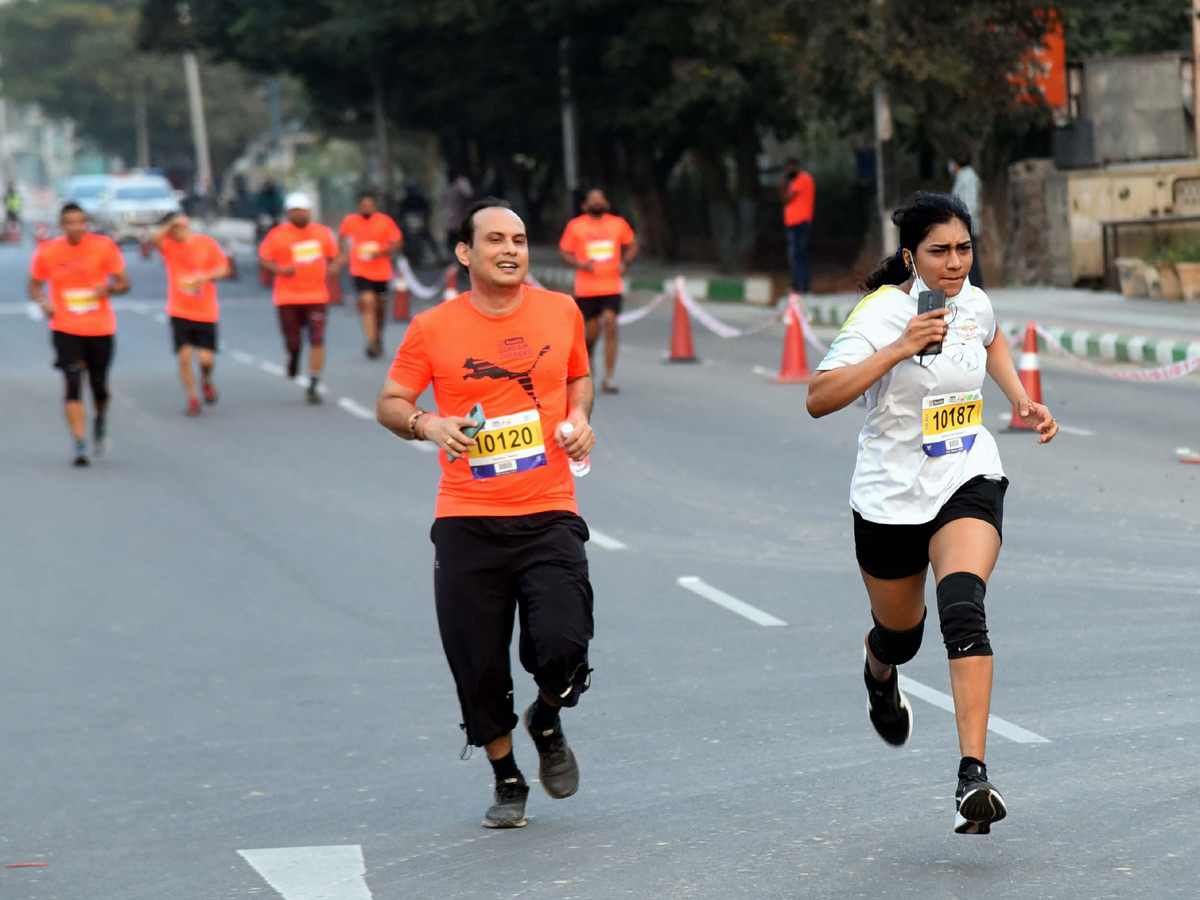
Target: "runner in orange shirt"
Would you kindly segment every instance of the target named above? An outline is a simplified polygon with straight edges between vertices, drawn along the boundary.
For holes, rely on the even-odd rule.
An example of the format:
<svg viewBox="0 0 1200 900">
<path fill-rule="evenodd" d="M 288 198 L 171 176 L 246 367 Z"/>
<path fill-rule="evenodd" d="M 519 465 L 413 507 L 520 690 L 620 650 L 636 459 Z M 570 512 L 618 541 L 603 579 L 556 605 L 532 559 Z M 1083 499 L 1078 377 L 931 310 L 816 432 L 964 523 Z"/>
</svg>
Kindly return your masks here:
<svg viewBox="0 0 1200 900">
<path fill-rule="evenodd" d="M 589 531 L 577 511 L 570 460 L 585 460 L 595 441 L 589 423 L 593 394 L 582 316 L 570 296 L 522 285 L 529 266 L 525 224 L 501 200 L 489 199 L 474 205 L 463 222 L 456 257 L 470 269 L 472 289 L 413 318 L 378 402 L 378 421 L 402 439 L 433 441 L 441 451 L 442 476 L 432 536 L 436 554 L 434 588 L 439 630 L 459 694 L 468 745 L 484 746 L 495 775 L 495 804 L 485 813 L 485 828 L 523 827 L 529 788 L 512 755 L 512 730 L 516 723 L 509 656 L 515 613 L 519 610 L 521 625 L 520 659 L 540 690 L 523 719 L 538 752 L 540 783 L 552 798 L 565 798 L 579 789 L 579 767 L 562 731 L 559 708 L 575 706 L 590 682 L 587 650 L 593 631 L 593 598 L 584 546 Z M 431 383 L 438 414 L 418 409 L 416 401 Z"/>
<path fill-rule="evenodd" d="M 229 277 L 230 269 L 226 256 L 213 238 L 191 232 L 189 217 L 168 213 L 150 239 L 162 255 L 167 272 L 168 286 L 167 314 L 171 321 L 173 342 L 182 382 L 188 397 L 187 415 L 200 415 L 201 407 L 192 366 L 193 354 L 198 357 L 204 401 L 210 405 L 217 403 L 217 394 L 211 382 L 217 348 L 217 326 L 219 311 L 215 281 Z"/>
<path fill-rule="evenodd" d="M 303 329 L 308 328 L 310 344 L 308 402 L 315 405 L 321 402 L 318 384 L 324 363 L 324 337 L 328 299 L 327 275 L 340 272 L 339 250 L 332 231 L 325 226 L 311 222 L 312 201 L 304 193 L 292 192 L 285 200 L 287 221 L 271 229 L 260 244 L 259 255 L 262 266 L 275 275 L 273 293 L 288 354 L 287 376 L 294 380 L 298 375 Z"/>
<path fill-rule="evenodd" d="M 639 248 L 632 228 L 626 220 L 609 212 L 610 206 L 603 189 L 593 188 L 587 192 L 582 208 L 584 214 L 568 222 L 560 241 L 560 256 L 566 264 L 576 269 L 574 294 L 585 319 L 589 354 L 598 340 L 603 320 L 605 343 L 605 376 L 601 386 L 604 393 L 614 394 L 619 391 L 613 381 L 618 347 L 618 320 L 623 300 L 623 276 L 629 263 L 637 256 Z"/>
<path fill-rule="evenodd" d="M 365 191 L 359 195 L 358 213 L 345 216 L 339 230 L 340 259 L 343 264 L 347 258 L 358 295 L 359 308 L 366 342 L 366 356 L 371 359 L 378 358 L 382 352 L 382 336 L 386 318 L 386 305 L 389 283 L 393 275 L 393 259 L 402 247 L 402 233 L 392 217 L 378 211 L 374 192 Z"/>
<path fill-rule="evenodd" d="M 48 318 L 56 355 L 55 366 L 63 372 L 65 383 L 65 415 L 75 443 L 74 466 L 91 465 L 86 442 L 86 413 L 82 396 L 82 377 L 86 370 L 94 404 L 93 453 L 103 455 L 107 448 L 106 414 L 109 397 L 107 374 L 114 350 L 116 319 L 109 296 L 128 292 L 130 285 L 121 251 L 111 239 L 90 232 L 88 216 L 79 205 L 70 202 L 61 208 L 60 220 L 63 236 L 39 244 L 33 256 L 28 291 L 31 299 L 39 304 Z M 43 289 L 49 281 L 49 298 Z"/>
</svg>

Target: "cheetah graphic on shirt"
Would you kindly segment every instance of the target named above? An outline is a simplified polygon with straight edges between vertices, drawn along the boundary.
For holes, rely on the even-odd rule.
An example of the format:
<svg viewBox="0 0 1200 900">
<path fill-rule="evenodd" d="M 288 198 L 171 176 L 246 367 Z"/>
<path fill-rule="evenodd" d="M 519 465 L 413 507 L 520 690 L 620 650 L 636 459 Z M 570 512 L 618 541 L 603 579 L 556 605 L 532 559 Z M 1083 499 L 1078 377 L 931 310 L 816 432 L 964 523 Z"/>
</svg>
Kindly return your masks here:
<svg viewBox="0 0 1200 900">
<path fill-rule="evenodd" d="M 545 345 L 528 369 L 518 372 L 504 368 L 489 361 L 472 358 L 468 358 L 464 363 L 464 368 L 470 371 L 463 375 L 464 380 L 472 379 L 515 380 L 535 403 L 535 407 L 541 409 L 541 404 L 533 387 L 532 372 L 544 355 L 551 349 L 551 345 Z"/>
</svg>

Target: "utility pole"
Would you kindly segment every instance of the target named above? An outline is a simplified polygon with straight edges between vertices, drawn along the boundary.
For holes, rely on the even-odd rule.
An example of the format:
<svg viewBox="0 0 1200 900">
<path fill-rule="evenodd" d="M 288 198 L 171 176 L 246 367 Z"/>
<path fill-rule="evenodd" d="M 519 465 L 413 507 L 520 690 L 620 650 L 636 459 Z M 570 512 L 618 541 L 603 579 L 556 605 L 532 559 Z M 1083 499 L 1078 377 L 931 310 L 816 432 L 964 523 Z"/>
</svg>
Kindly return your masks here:
<svg viewBox="0 0 1200 900">
<path fill-rule="evenodd" d="M 137 168 L 144 170 L 150 168 L 150 144 L 146 98 L 145 81 L 140 74 L 135 76 L 135 129 Z"/>
<path fill-rule="evenodd" d="M 208 141 L 198 63 L 195 53 L 190 50 L 184 52 L 183 58 L 189 101 L 193 139 L 195 147 L 198 187 L 207 213 L 207 204 L 213 183 Z"/>
<path fill-rule="evenodd" d="M 892 206 L 895 198 L 891 196 L 894 162 L 894 127 L 887 87 L 881 82 L 874 87 L 873 103 L 874 107 L 875 155 L 877 192 L 877 212 L 880 218 L 881 230 L 882 254 L 887 256 L 892 254 L 898 241 L 897 229 L 891 220 Z M 878 36 L 883 30 L 882 16 L 884 0 L 873 0 L 875 10 L 873 34 Z"/>
<path fill-rule="evenodd" d="M 579 185 L 578 166 L 578 141 L 576 128 L 575 107 L 570 84 L 570 44 L 568 36 L 564 35 L 560 38 L 559 47 L 560 65 L 559 69 L 564 167 L 564 182 L 566 190 L 566 203 L 568 216 L 576 213 L 574 195 Z"/>
<path fill-rule="evenodd" d="M 1192 6 L 1191 17 L 1192 21 L 1193 61 L 1193 81 L 1192 90 L 1194 137 L 1194 149 L 1196 158 L 1200 158 L 1200 0 L 1192 0 Z"/>
<path fill-rule="evenodd" d="M 283 148 L 283 131 L 279 79 L 276 75 L 267 81 L 268 95 L 268 110 L 270 134 L 270 144 L 269 165 L 273 172 L 273 177 L 281 181 L 284 174 L 282 170 L 283 166 L 282 152 Z"/>
<path fill-rule="evenodd" d="M 381 180 L 379 186 L 383 201 L 381 208 L 390 209 L 390 204 L 394 201 L 392 170 L 386 120 L 383 83 L 379 71 L 374 71 L 371 76 L 373 93 L 373 112 L 375 136 Z"/>
</svg>

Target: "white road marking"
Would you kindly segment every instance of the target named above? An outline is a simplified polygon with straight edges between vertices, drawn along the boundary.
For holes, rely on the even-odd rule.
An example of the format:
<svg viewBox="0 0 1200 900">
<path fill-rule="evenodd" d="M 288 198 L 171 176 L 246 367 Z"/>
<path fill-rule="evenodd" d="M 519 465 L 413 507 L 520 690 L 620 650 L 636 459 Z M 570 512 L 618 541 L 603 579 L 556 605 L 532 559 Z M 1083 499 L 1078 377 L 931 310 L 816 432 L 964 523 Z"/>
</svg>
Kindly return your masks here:
<svg viewBox="0 0 1200 900">
<path fill-rule="evenodd" d="M 1059 431 L 1065 433 L 1072 434 L 1078 436 L 1096 436 L 1095 432 L 1091 430 L 1075 426 L 1065 425 L 1059 422 Z M 998 421 L 1008 424 L 1011 420 L 1011 413 L 1003 413 L 998 416 Z"/>
<path fill-rule="evenodd" d="M 338 399 L 338 406 L 352 415 L 363 420 L 374 420 L 376 417 L 374 413 L 352 399 L 348 397 L 343 397 Z"/>
<path fill-rule="evenodd" d="M 733 612 L 738 614 L 764 627 L 773 627 L 786 626 L 787 623 L 708 584 L 698 577 L 692 576 L 684 576 L 677 579 L 678 585 Z"/>
<path fill-rule="evenodd" d="M 901 674 L 899 678 L 899 686 L 907 695 L 919 698 L 950 713 L 954 714 L 954 702 L 951 696 Z M 1050 743 L 1049 739 L 1027 730 L 994 715 L 990 715 L 988 721 L 988 730 L 1018 743 Z"/>
<path fill-rule="evenodd" d="M 307 387 L 310 382 L 310 375 L 298 374 L 292 380 L 293 383 L 302 387 Z M 328 393 L 325 385 L 319 383 L 317 389 L 318 394 L 325 395 Z"/>
<path fill-rule="evenodd" d="M 759 365 L 753 366 L 752 373 L 755 375 L 763 377 L 773 377 L 778 373 L 771 371 L 765 367 Z"/>
<path fill-rule="evenodd" d="M 237 851 L 284 900 L 373 900 L 365 879 L 365 864 L 361 845 L 346 845 L 243 850 Z"/>
<path fill-rule="evenodd" d="M 1191 449 L 1187 447 L 1178 447 L 1175 451 L 1177 455 L 1182 456 L 1190 456 L 1194 455 Z"/>
<path fill-rule="evenodd" d="M 165 324 L 167 321 L 167 317 L 164 313 L 160 312 L 155 312 L 152 317 L 155 322 L 161 324 Z"/>
<path fill-rule="evenodd" d="M 627 549 L 627 545 L 621 541 L 614 538 L 589 526 L 590 541 L 607 550 L 620 550 Z"/>
<path fill-rule="evenodd" d="M 256 364 L 256 358 L 250 354 L 240 350 L 234 350 L 230 351 L 232 357 L 237 361 L 244 364 L 252 365 Z"/>
<path fill-rule="evenodd" d="M 278 364 L 267 361 L 260 361 L 258 364 L 261 370 L 270 374 L 278 376 L 285 376 L 286 372 L 283 366 Z"/>
</svg>

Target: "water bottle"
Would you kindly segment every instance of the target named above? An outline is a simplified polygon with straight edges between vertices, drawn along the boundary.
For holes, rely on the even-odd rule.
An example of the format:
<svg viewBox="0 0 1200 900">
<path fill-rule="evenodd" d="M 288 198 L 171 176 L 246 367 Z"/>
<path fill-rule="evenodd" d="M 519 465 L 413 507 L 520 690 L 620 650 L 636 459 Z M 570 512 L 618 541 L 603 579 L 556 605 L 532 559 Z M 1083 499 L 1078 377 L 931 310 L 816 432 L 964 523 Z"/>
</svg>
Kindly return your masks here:
<svg viewBox="0 0 1200 900">
<path fill-rule="evenodd" d="M 572 474 L 576 477 L 582 477 L 586 475 L 591 471 L 590 456 L 581 461 L 569 457 L 569 463 Z M 569 423 L 563 423 L 562 428 L 562 433 L 564 437 L 573 433 L 574 429 L 573 425 Z"/>
</svg>

